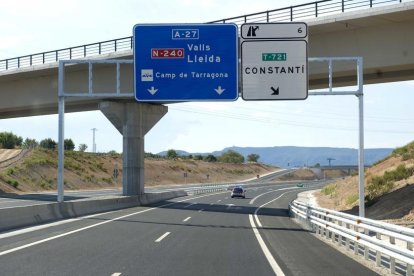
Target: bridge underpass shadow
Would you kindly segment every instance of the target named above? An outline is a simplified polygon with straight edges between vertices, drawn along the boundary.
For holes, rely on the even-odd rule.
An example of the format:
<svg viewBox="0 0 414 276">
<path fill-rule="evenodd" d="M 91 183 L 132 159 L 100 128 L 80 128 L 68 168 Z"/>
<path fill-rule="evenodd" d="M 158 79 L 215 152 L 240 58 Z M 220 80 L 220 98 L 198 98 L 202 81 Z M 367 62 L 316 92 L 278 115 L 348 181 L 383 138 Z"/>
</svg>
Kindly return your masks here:
<svg viewBox="0 0 414 276">
<path fill-rule="evenodd" d="M 17 199 L 21 200 L 36 201 L 57 202 L 57 195 L 51 194 L 36 194 L 38 193 L 30 194 L 24 194 L 22 195 L 10 193 L 3 193 L 5 194 L 0 194 L 0 198 Z M 77 200 L 86 198 L 88 197 L 82 196 L 73 196 L 65 195 L 65 201 Z"/>
<path fill-rule="evenodd" d="M 203 203 L 199 203 L 192 205 L 189 203 L 180 202 L 178 203 L 170 201 L 163 201 L 155 204 L 147 205 L 145 207 L 158 207 L 161 209 L 166 209 L 198 212 L 199 210 L 203 210 L 203 212 L 226 213 L 233 214 L 253 215 L 257 207 L 249 206 L 234 206 L 236 207 L 220 204 L 216 204 L 212 205 Z M 158 221 L 125 219 L 119 219 L 114 222 L 140 223 L 145 224 L 162 225 L 183 226 L 188 227 L 211 228 L 251 230 L 251 226 L 217 224 L 198 224 L 187 222 L 179 222 L 175 223 Z M 288 209 L 282 208 L 261 208 L 258 214 L 259 216 L 281 217 L 290 218 Z M 274 231 L 285 231 L 308 232 L 309 231 L 298 226 L 292 227 L 274 227 L 264 226 L 259 229 Z M 109 218 L 95 217 L 87 218 L 87 220 L 96 220 L 101 221 L 110 220 Z M 171 204 L 172 205 L 166 206 L 162 205 Z"/>
</svg>

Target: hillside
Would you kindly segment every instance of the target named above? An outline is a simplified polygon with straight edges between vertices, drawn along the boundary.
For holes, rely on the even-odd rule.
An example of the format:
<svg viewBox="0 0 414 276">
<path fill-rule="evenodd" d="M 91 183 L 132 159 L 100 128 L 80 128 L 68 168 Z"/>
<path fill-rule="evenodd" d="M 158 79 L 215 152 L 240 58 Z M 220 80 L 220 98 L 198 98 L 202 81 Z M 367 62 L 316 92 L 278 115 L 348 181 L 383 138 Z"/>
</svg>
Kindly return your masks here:
<svg viewBox="0 0 414 276">
<path fill-rule="evenodd" d="M 346 148 L 314 147 L 304 147 L 282 146 L 280 147 L 232 147 L 226 148 L 220 151 L 216 151 L 211 153 L 216 156 L 220 156 L 224 151 L 233 150 L 242 154 L 245 158 L 252 153 L 261 155 L 259 161 L 266 164 L 271 164 L 280 167 L 292 167 L 313 166 L 318 163 L 323 166 L 328 164 L 327 158 L 335 158 L 332 162 L 333 165 L 357 165 L 358 157 L 358 149 Z M 393 149 L 389 148 L 376 148 L 372 149 L 365 149 L 365 164 L 370 165 L 384 158 L 390 154 Z M 190 153 L 177 150 L 180 155 L 198 155 L 196 154 L 206 155 L 210 153 Z M 165 155 L 167 152 L 161 152 L 160 155 Z"/>
<path fill-rule="evenodd" d="M 145 162 L 145 185 L 149 186 L 173 184 L 226 182 L 247 179 L 276 170 L 278 168 L 255 163 L 243 164 L 229 164 L 216 162 L 212 163 L 203 161 L 185 160 L 152 159 L 148 158 Z M 111 188 L 115 186 L 121 186 L 122 180 L 122 157 L 118 154 L 98 154 L 67 151 L 65 155 L 65 189 L 71 190 L 86 189 Z M 57 151 L 38 149 L 34 149 L 14 165 L 4 168 L 0 168 L 0 192 L 25 192 L 51 190 L 55 190 L 57 181 Z M 114 168 L 119 169 L 119 176 L 116 182 L 112 176 Z M 186 172 L 187 178 L 183 177 Z"/>
<path fill-rule="evenodd" d="M 365 192 L 366 194 L 366 216 L 375 219 L 385 219 L 390 220 L 401 219 L 407 221 L 414 221 L 414 141 L 404 147 L 398 148 L 393 151 L 390 156 L 366 170 Z M 353 176 L 334 183 L 327 186 L 316 194 L 319 203 L 322 207 L 355 213 L 358 213 L 358 180 L 357 176 Z"/>
</svg>

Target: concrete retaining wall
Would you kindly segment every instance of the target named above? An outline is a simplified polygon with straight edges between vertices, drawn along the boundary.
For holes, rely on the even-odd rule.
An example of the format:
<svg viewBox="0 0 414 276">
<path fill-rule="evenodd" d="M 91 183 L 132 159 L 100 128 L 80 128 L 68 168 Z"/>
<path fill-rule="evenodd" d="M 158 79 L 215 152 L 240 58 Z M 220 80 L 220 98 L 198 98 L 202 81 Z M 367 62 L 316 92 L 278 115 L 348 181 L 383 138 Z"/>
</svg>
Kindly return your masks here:
<svg viewBox="0 0 414 276">
<path fill-rule="evenodd" d="M 154 193 L 150 193 L 139 196 L 105 198 L 82 200 L 59 203 L 43 204 L 30 206 L 0 209 L 0 231 L 4 231 L 16 228 L 26 227 L 62 219 L 72 218 L 97 213 L 103 212 L 150 204 L 187 195 L 187 193 L 183 191 L 170 191 L 172 192 Z"/>
</svg>

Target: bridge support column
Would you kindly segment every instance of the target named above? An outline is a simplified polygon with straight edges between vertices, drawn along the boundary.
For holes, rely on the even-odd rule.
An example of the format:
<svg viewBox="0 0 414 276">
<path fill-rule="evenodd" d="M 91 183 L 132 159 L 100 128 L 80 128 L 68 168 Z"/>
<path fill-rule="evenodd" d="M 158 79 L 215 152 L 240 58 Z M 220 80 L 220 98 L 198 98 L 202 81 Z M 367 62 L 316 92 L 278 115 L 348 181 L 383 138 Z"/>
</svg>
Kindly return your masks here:
<svg viewBox="0 0 414 276">
<path fill-rule="evenodd" d="M 121 102 L 117 101 L 105 101 L 98 104 L 101 111 L 123 136 L 123 195 L 140 195 L 144 194 L 144 136 L 168 111 L 168 107 L 161 105 L 145 104 L 132 101 Z"/>
</svg>

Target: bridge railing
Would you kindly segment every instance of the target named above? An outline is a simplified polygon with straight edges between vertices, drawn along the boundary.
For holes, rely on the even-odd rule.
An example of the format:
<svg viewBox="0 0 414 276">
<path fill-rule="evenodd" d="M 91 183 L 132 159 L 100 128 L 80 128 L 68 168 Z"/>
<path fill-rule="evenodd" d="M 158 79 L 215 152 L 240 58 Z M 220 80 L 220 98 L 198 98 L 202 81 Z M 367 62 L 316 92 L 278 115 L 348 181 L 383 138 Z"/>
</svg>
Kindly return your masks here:
<svg viewBox="0 0 414 276">
<path fill-rule="evenodd" d="M 383 222 L 352 215 L 327 209 L 311 206 L 296 200 L 290 204 L 289 208 L 292 216 L 312 231 L 333 243 L 339 246 L 343 246 L 348 250 L 352 250 L 355 254 L 363 257 L 368 261 L 374 261 L 378 267 L 384 267 L 389 268 L 391 274 L 413 275 L 414 255 L 413 249 L 414 239 L 414 229 L 399 226 Z"/>
<path fill-rule="evenodd" d="M 251 22 L 263 23 L 270 22 L 279 22 L 302 21 L 313 18 L 346 12 L 404 2 L 401 0 L 323 0 L 321 1 L 313 2 L 284 8 L 255 13 L 208 22 L 206 23 L 234 23 L 238 25 Z M 8 59 L 0 60 L 0 72 L 25 67 L 36 65 L 56 62 L 60 60 L 76 59 L 128 50 L 132 49 L 133 45 L 133 36 L 105 41 L 46 52 L 17 57 Z M 404 0 L 406 2 L 413 0 Z"/>
</svg>

